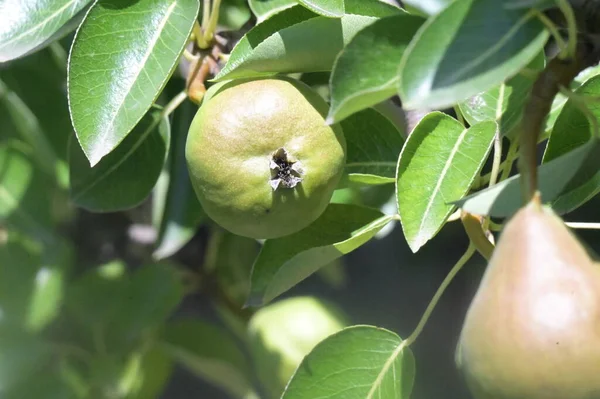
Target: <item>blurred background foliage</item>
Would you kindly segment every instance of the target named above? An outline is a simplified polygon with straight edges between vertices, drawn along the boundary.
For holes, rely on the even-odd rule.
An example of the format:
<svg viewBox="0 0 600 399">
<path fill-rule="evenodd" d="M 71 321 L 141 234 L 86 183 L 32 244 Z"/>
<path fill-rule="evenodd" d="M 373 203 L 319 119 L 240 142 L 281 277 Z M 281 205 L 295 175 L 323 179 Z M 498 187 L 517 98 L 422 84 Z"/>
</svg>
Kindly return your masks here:
<svg viewBox="0 0 600 399">
<path fill-rule="evenodd" d="M 0 66 L 0 396 L 10 399 L 97 398 L 276 398 L 302 357 L 321 339 L 347 325 L 364 324 L 385 327 L 405 337 L 412 331 L 434 291 L 469 243 L 459 223 L 450 223 L 420 252 L 412 255 L 396 223 L 381 231 L 375 239 L 327 267 L 263 309 L 243 308 L 249 289 L 249 272 L 260 246 L 256 241 L 232 235 L 207 221 L 189 189 L 183 156 L 185 136 L 196 106 L 187 102 L 171 116 L 170 154 L 152 196 L 131 210 L 96 214 L 76 207 L 69 201 L 69 163 L 68 144 L 73 135 L 66 99 L 66 54 L 72 35 L 41 51 Z M 464 398 L 468 395 L 454 364 L 454 348 L 466 309 L 486 264 L 478 257 L 454 280 L 419 340 L 412 346 L 417 362 L 417 377 L 413 398 Z M 378 208 L 395 207 L 392 184 L 367 188 L 345 187 L 334 194 L 333 202 L 361 204 Z M 251 16 L 243 0 L 225 1 L 221 25 L 238 30 Z M 600 200 L 594 199 L 569 216 L 571 220 L 598 220 Z M 327 97 L 327 75 L 307 74 L 299 77 Z M 600 250 L 600 232 L 586 231 L 579 234 L 596 252 Z M 185 80 L 176 76 L 166 88 L 165 98 L 180 92 Z M 179 224 L 163 223 L 164 215 L 156 209 L 172 213 Z"/>
</svg>

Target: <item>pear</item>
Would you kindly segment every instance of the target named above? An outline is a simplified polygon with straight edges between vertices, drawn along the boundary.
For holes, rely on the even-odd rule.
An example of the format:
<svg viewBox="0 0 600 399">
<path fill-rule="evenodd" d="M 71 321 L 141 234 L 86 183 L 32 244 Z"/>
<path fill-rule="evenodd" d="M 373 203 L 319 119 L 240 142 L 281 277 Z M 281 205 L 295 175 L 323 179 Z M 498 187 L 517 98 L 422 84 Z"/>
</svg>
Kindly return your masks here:
<svg viewBox="0 0 600 399">
<path fill-rule="evenodd" d="M 592 261 L 586 251 L 561 220 L 551 209 L 541 206 L 538 196 L 515 214 L 505 227 L 465 319 L 457 350 L 457 364 L 465 376 L 468 385 L 475 399 L 600 399 L 600 266 Z"/>
</svg>

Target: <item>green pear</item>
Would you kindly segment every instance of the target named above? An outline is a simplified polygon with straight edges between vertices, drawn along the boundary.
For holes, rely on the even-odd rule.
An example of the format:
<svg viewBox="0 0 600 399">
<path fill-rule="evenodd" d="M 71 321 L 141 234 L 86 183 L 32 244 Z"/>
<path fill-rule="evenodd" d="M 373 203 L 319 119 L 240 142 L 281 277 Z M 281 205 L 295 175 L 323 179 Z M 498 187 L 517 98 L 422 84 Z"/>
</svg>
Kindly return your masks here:
<svg viewBox="0 0 600 399">
<path fill-rule="evenodd" d="M 282 300 L 261 309 L 250 320 L 248 331 L 251 350 L 259 378 L 271 398 L 279 398 L 289 380 L 305 356 L 321 341 L 330 335 L 339 331 L 347 325 L 343 314 L 333 305 L 313 297 L 295 297 Z"/>
<path fill-rule="evenodd" d="M 186 145 L 186 158 L 191 182 L 205 213 L 217 223 L 234 234 L 259 239 L 276 238 L 299 231 L 315 221 L 325 210 L 343 173 L 346 159 L 346 144 L 343 132 L 339 125 L 328 126 L 325 121 L 329 106 L 313 89 L 299 81 L 282 77 L 271 77 L 252 80 L 236 80 L 225 84 L 211 96 L 207 94 L 190 127 Z"/>
<path fill-rule="evenodd" d="M 548 208 L 541 206 L 537 197 L 530 203 L 519 211 L 506 225 L 480 285 L 466 316 L 457 351 L 457 364 L 464 374 L 473 396 L 478 399 L 600 399 L 600 267 L 592 261 L 584 248 L 559 218 Z"/>
</svg>

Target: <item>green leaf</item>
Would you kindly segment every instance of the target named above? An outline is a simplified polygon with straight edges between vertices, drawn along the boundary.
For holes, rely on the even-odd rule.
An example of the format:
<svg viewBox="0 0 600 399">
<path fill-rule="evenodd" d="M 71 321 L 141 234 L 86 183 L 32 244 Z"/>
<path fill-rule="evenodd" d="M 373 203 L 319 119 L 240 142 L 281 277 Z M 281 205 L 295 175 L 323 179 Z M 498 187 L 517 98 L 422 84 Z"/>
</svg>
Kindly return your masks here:
<svg viewBox="0 0 600 399">
<path fill-rule="evenodd" d="M 541 194 L 543 203 L 554 201 L 563 191 L 580 171 L 588 168 L 590 164 L 597 164 L 599 159 L 597 155 L 600 150 L 600 140 L 594 138 L 583 145 L 561 156 L 541 165 L 538 170 L 538 190 Z M 511 217 L 522 205 L 520 174 L 516 175 L 493 186 L 457 201 L 456 205 L 468 212 L 479 215 L 489 215 L 495 217 Z"/>
<path fill-rule="evenodd" d="M 22 56 L 43 43 L 88 4 L 92 0 L 5 0 L 0 3 L 0 63 Z"/>
<path fill-rule="evenodd" d="M 314 12 L 320 15 L 327 17 L 338 18 L 344 16 L 344 0 L 298 0 L 298 3 L 304 6 Z"/>
<path fill-rule="evenodd" d="M 281 399 L 312 399 L 316 397 L 338 397 L 348 399 L 408 399 L 414 383 L 415 363 L 411 350 L 403 345 L 402 339 L 392 332 L 384 329 L 368 326 L 353 326 L 329 337 L 317 345 L 310 354 L 306 356 L 287 386 Z"/>
<path fill-rule="evenodd" d="M 543 162 L 547 163 L 574 149 L 586 144 L 596 133 L 592 124 L 581 108 L 582 104 L 577 104 L 577 100 L 568 99 L 556 121 L 546 148 Z M 577 208 L 600 192 L 600 163 L 596 157 L 592 157 L 583 165 L 563 191 L 560 196 L 553 201 L 552 206 L 559 213 L 569 212 Z M 582 98 L 600 96 L 600 76 L 596 76 L 590 79 L 574 92 Z M 600 106 L 591 101 L 585 105 L 591 116 L 597 120 L 600 118 Z"/>
<path fill-rule="evenodd" d="M 27 142 L 36 153 L 34 159 L 38 164 L 40 170 L 45 171 L 53 177 L 53 173 L 56 169 L 56 155 L 48 140 L 48 136 L 42 129 L 36 116 L 17 94 L 11 90 L 0 79 L 0 101 L 4 102 L 10 116 L 23 141 Z"/>
<path fill-rule="evenodd" d="M 45 246 L 40 243 L 10 231 L 6 242 L 0 243 L 0 309 L 2 309 L 2 325 L 9 325 L 31 332 L 38 332 L 49 324 L 58 314 L 63 299 L 63 285 L 66 279 L 66 275 L 71 263 L 71 255 L 70 248 L 61 241 Z"/>
<path fill-rule="evenodd" d="M 68 170 L 67 163 L 68 141 L 73 132 L 70 119 L 67 101 L 67 97 L 64 87 L 66 80 L 66 53 L 64 59 L 60 59 L 53 50 L 47 49 L 12 62 L 9 67 L 0 70 L 0 77 L 16 98 L 12 101 L 5 97 L 4 102 L 10 101 L 22 123 L 20 136 L 32 146 L 38 154 L 37 158 L 42 159 L 57 158 L 58 164 L 47 168 L 46 172 L 51 173 L 58 169 L 58 180 L 62 188 L 68 188 Z M 54 101 L 47 101 L 50 97 Z"/>
<path fill-rule="evenodd" d="M 388 223 L 392 220 L 394 216 L 385 216 L 376 210 L 352 205 L 330 204 L 323 214 L 312 224 L 299 232 L 280 238 L 267 240 L 253 266 L 251 278 L 251 292 L 247 302 L 248 306 L 257 306 L 265 304 L 303 280 L 323 266 L 363 245 Z"/>
<path fill-rule="evenodd" d="M 92 167 L 119 144 L 144 116 L 158 96 L 174 69 L 187 41 L 198 12 L 199 4 L 197 0 L 99 0 L 91 9 L 76 34 L 70 54 L 68 84 L 69 103 L 73 124 L 80 144 Z"/>
<path fill-rule="evenodd" d="M 158 233 L 158 237 L 153 255 L 154 259 L 161 259 L 171 256 L 184 246 L 193 236 L 205 216 L 191 184 L 185 158 L 185 145 L 190 124 L 198 107 L 190 102 L 185 102 L 173 113 L 173 128 L 174 132 L 171 137 L 171 145 L 169 157 L 154 190 L 152 203 L 153 211 L 153 225 Z"/>
<path fill-rule="evenodd" d="M 125 295 L 121 300 L 115 315 L 111 333 L 132 341 L 138 340 L 141 333 L 147 330 L 157 327 L 166 320 L 179 304 L 183 297 L 183 286 L 172 265 L 152 264 L 143 266 L 130 276 Z"/>
<path fill-rule="evenodd" d="M 519 125 L 525 104 L 529 96 L 529 93 L 535 81 L 535 76 L 531 76 L 531 72 L 540 72 L 544 67 L 545 60 L 542 52 L 526 67 L 528 74 L 520 73 L 499 86 L 493 88 L 472 97 L 466 101 L 459 104 L 460 109 L 463 115 L 470 125 L 485 121 L 499 121 L 499 126 L 502 136 L 507 136 L 512 139 L 515 134 L 515 128 Z"/>
<path fill-rule="evenodd" d="M 46 175 L 42 173 L 36 168 L 34 152 L 24 142 L 10 141 L 0 145 L 0 223 L 5 224 L 17 230 L 31 235 L 47 243 L 54 242 L 55 237 L 52 231 L 54 223 L 51 213 L 50 202 L 54 195 L 53 188 L 49 183 Z"/>
<path fill-rule="evenodd" d="M 172 373 L 173 363 L 169 356 L 164 351 L 157 347 L 155 347 L 141 355 L 139 368 L 134 391 L 127 399 L 141 399 L 156 398 L 160 396 L 169 380 Z"/>
<path fill-rule="evenodd" d="M 5 325 L 0 328 L 0 361 L 0 391 L 4 392 L 16 384 L 29 380 L 31 382 L 30 378 L 50 357 L 50 352 L 48 346 L 38 338 L 22 331 L 8 329 Z"/>
<path fill-rule="evenodd" d="M 166 352 L 175 360 L 199 377 L 204 379 L 226 391 L 234 397 L 242 397 L 252 390 L 249 380 L 249 366 L 245 355 L 227 331 L 208 323 L 196 320 L 178 320 L 166 324 L 162 337 L 162 344 Z"/>
<path fill-rule="evenodd" d="M 404 139 L 394 124 L 374 109 L 367 109 L 352 115 L 340 123 L 345 135 L 347 144 L 347 159 L 345 169 L 349 181 L 366 184 L 377 184 L 394 182 L 398 157 L 404 144 Z"/>
<path fill-rule="evenodd" d="M 125 273 L 125 265 L 120 262 L 114 261 L 88 271 L 75 281 L 69 285 L 65 304 L 68 312 L 84 329 L 88 334 L 92 331 L 101 331 L 106 329 L 109 325 L 120 306 L 126 292 L 128 283 Z"/>
<path fill-rule="evenodd" d="M 73 261 L 73 252 L 71 247 L 64 242 L 57 241 L 55 245 L 45 247 L 42 256 L 41 263 L 37 265 L 37 270 L 33 280 L 28 283 L 32 289 L 29 299 L 26 314 L 26 327 L 29 331 L 36 332 L 41 330 L 56 318 L 59 314 L 64 294 L 65 285 L 67 278 L 67 273 Z"/>
<path fill-rule="evenodd" d="M 517 73 L 541 52 L 549 35 L 532 10 L 509 10 L 505 8 L 502 1 L 490 0 L 461 0 L 452 3 L 437 15 L 429 19 L 419 31 L 404 54 L 400 75 L 399 92 L 405 108 L 441 108 L 448 107 L 499 84 Z M 485 28 L 482 32 L 481 21 L 486 21 Z"/>
<path fill-rule="evenodd" d="M 267 19 L 274 14 L 298 4 L 297 0 L 249 0 L 249 5 L 252 11 L 257 18 L 258 22 L 260 23 Z"/>
<path fill-rule="evenodd" d="M 468 129 L 448 115 L 438 112 L 432 112 L 422 119 L 410 135 L 399 158 L 397 173 L 397 201 L 404 235 L 412 251 L 417 251 L 440 230 L 454 209 L 454 205 L 450 203 L 453 199 L 460 198 L 467 193 L 484 163 L 491 147 L 497 126 L 495 122 L 483 122 Z"/>
<path fill-rule="evenodd" d="M 549 133 L 555 123 L 557 118 L 566 102 L 568 98 L 566 96 L 559 92 L 555 97 L 552 104 L 551 110 L 546 120 L 546 125 L 545 130 Z M 571 82 L 570 89 L 573 91 L 580 87 L 584 83 L 588 80 L 600 74 L 600 65 L 595 65 L 597 66 L 587 68 L 583 71 L 579 73 L 575 79 Z"/>
<path fill-rule="evenodd" d="M 153 109 L 147 114 L 121 144 L 112 152 L 93 167 L 90 166 L 83 151 L 76 140 L 72 139 L 70 145 L 70 194 L 73 201 L 79 206 L 97 212 L 109 212 L 131 208 L 139 204 L 149 195 L 159 176 L 167 155 L 170 136 L 170 127 L 167 119 L 163 117 L 161 110 Z"/>
<path fill-rule="evenodd" d="M 214 79 L 219 80 L 263 76 L 279 72 L 285 73 L 327 71 L 331 69 L 338 53 L 354 36 L 359 31 L 372 23 L 379 17 L 397 14 L 401 10 L 375 0 L 353 0 L 346 3 L 346 15 L 336 19 L 319 16 L 299 5 L 283 10 L 256 26 L 243 37 L 234 48 L 226 65 Z"/>
<path fill-rule="evenodd" d="M 212 233 L 207 249 L 211 262 L 204 262 L 208 273 L 214 273 L 221 290 L 241 308 L 248 297 L 250 285 L 250 275 L 253 262 L 259 250 L 259 246 L 256 240 L 235 235 L 222 230 L 217 230 Z"/>
<path fill-rule="evenodd" d="M 425 15 L 436 15 L 449 5 L 453 0 L 404 0 L 403 4 L 409 11 L 414 12 L 418 12 Z"/>
<path fill-rule="evenodd" d="M 328 117 L 328 123 L 338 122 L 357 111 L 374 105 L 396 94 L 398 79 L 398 67 L 405 49 L 422 23 L 424 19 L 405 13 L 383 18 L 364 28 L 347 44 L 337 58 L 333 67 L 331 79 L 331 105 Z"/>
</svg>

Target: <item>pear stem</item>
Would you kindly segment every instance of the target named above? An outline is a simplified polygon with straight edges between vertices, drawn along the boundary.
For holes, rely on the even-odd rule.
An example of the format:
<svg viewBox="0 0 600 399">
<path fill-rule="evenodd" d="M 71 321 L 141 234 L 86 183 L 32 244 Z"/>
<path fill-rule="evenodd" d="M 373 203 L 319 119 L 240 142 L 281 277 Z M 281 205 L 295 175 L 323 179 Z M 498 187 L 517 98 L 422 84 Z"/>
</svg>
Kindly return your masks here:
<svg viewBox="0 0 600 399">
<path fill-rule="evenodd" d="M 423 330 L 439 300 L 447 288 L 454 278 L 471 257 L 472 257 L 476 250 L 473 244 L 469 244 L 469 246 L 465 252 L 452 268 L 444 279 L 429 303 L 416 328 L 405 341 L 404 347 L 411 345 L 416 340 Z"/>
</svg>

